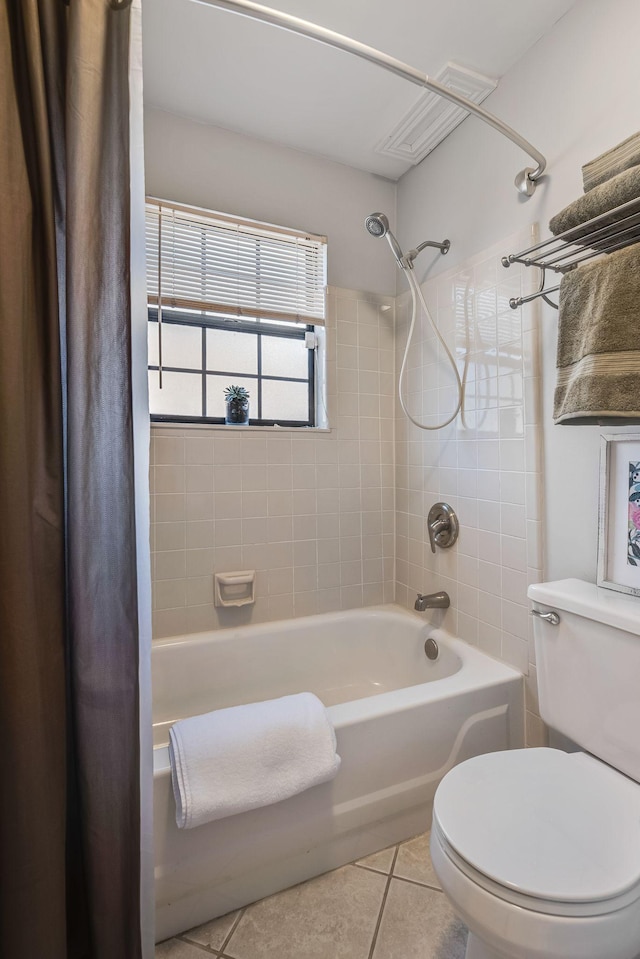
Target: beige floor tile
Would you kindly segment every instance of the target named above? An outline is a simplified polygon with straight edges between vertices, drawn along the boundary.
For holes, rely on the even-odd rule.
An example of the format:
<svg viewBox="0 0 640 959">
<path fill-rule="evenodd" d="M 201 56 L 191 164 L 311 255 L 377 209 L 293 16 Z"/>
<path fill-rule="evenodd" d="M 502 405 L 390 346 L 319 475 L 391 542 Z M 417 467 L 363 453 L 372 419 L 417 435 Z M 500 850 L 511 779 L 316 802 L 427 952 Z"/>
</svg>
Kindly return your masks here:
<svg viewBox="0 0 640 959">
<path fill-rule="evenodd" d="M 442 888 L 432 866 L 429 848 L 429 831 L 404 844 L 400 845 L 393 872 L 397 876 L 419 882 L 437 889 Z"/>
<path fill-rule="evenodd" d="M 205 953 L 199 948 L 176 939 L 169 939 L 155 946 L 155 959 L 203 959 Z"/>
<path fill-rule="evenodd" d="M 239 913 L 239 909 L 194 928 L 183 934 L 185 938 L 213 949 L 222 949 L 225 940 L 232 927 L 235 920 Z"/>
<path fill-rule="evenodd" d="M 463 959 L 466 947 L 467 930 L 454 915 L 443 893 L 393 878 L 390 885 L 374 953 L 372 959 Z"/>
<path fill-rule="evenodd" d="M 226 954 L 236 959 L 329 959 L 367 959 L 387 880 L 385 876 L 352 866 L 347 866 L 270 897 L 248 907 L 225 950 Z"/>
<path fill-rule="evenodd" d="M 359 865 L 365 866 L 376 871 L 387 874 L 391 871 L 396 845 L 377 852 L 357 861 Z"/>
</svg>

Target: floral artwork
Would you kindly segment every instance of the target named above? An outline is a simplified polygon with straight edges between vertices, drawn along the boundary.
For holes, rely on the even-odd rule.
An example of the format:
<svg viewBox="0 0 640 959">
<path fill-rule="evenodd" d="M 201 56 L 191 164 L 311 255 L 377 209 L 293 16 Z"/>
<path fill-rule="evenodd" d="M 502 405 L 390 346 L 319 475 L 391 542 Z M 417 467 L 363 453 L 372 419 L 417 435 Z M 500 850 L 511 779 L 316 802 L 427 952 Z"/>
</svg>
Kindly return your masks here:
<svg viewBox="0 0 640 959">
<path fill-rule="evenodd" d="M 631 595 L 640 597 L 640 432 L 601 435 L 600 479 L 599 490 L 597 585 Z"/>
<path fill-rule="evenodd" d="M 628 497 L 628 538 L 627 563 L 632 566 L 640 567 L 640 462 L 629 462 Z"/>
</svg>

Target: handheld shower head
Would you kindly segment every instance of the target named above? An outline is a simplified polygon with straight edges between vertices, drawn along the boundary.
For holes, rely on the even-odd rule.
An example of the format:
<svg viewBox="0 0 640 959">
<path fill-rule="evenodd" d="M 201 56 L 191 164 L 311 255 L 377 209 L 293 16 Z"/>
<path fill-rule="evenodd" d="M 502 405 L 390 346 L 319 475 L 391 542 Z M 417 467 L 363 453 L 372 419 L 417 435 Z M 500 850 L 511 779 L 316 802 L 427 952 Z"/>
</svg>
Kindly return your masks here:
<svg viewBox="0 0 640 959">
<path fill-rule="evenodd" d="M 385 236 L 389 229 L 389 222 L 387 216 L 382 213 L 373 213 L 366 217 L 365 222 L 365 226 L 369 233 L 376 237 Z"/>
<path fill-rule="evenodd" d="M 386 215 L 378 212 L 368 215 L 365 220 L 365 226 L 368 232 L 375 237 L 386 237 L 394 255 L 400 268 L 404 268 L 403 259 L 403 253 L 398 242 L 389 227 L 389 222 Z"/>
</svg>

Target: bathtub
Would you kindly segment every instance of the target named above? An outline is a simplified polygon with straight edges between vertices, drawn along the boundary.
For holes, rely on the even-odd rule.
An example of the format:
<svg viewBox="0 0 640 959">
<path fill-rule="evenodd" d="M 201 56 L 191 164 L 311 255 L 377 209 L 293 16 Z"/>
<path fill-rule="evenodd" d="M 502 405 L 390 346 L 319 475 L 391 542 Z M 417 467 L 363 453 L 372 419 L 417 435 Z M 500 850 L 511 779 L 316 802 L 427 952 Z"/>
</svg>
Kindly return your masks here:
<svg viewBox="0 0 640 959">
<path fill-rule="evenodd" d="M 217 916 L 424 831 L 429 827 L 433 796 L 440 779 L 453 765 L 479 753 L 523 746 L 523 684 L 521 674 L 399 607 L 383 606 L 159 640 L 153 646 L 154 792 L 156 934 L 157 942 Z M 315 692 L 327 707 L 335 728 L 342 764 L 336 779 L 282 802 L 188 830 L 177 829 L 167 745 L 169 727 L 175 720 L 219 708 L 305 691 Z M 430 662 L 423 649 L 428 635 L 439 643 L 439 659 Z"/>
</svg>

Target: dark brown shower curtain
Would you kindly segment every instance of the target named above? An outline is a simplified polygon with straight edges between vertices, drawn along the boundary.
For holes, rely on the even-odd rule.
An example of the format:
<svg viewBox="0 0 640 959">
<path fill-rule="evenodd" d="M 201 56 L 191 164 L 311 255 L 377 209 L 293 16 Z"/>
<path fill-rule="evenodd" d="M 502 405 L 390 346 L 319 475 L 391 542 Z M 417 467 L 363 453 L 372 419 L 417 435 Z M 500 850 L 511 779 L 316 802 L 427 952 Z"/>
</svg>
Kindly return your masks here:
<svg viewBox="0 0 640 959">
<path fill-rule="evenodd" d="M 140 959 L 140 884 L 138 650 L 132 432 L 129 267 L 129 126 L 128 71 L 130 11 L 124 0 L 5 0 L 0 5 L 0 507 L 0 749 L 0 958 L 5 959 Z"/>
</svg>

